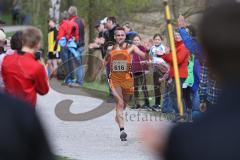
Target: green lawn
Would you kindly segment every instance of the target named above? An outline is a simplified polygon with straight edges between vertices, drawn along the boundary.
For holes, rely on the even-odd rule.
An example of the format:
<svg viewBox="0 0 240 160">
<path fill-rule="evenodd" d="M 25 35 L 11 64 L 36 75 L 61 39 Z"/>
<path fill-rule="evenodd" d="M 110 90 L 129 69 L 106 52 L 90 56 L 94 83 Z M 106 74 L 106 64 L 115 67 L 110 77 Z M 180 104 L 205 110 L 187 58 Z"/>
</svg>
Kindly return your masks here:
<svg viewBox="0 0 240 160">
<path fill-rule="evenodd" d="M 4 25 L 11 25 L 12 23 L 12 19 L 11 14 L 5 14 L 0 16 L 0 20 L 4 21 L 6 24 Z"/>
<path fill-rule="evenodd" d="M 107 83 L 102 83 L 95 81 L 93 82 L 84 82 L 84 83 L 83 87 L 88 89 L 97 90 L 97 91 L 109 93 L 109 91 Z"/>
</svg>

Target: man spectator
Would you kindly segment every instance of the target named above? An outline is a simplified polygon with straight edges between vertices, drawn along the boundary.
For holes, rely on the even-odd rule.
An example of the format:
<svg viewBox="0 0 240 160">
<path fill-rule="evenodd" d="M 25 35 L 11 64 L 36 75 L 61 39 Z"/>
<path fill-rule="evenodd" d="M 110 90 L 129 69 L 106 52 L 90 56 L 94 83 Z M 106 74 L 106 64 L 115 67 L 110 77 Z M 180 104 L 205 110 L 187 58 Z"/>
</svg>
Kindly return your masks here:
<svg viewBox="0 0 240 160">
<path fill-rule="evenodd" d="M 115 17 L 108 17 L 107 20 L 106 26 L 107 30 L 107 34 L 105 36 L 105 43 L 104 45 L 106 49 L 110 43 L 111 44 L 112 44 L 116 42 L 114 38 L 114 33 L 117 27 L 118 27 L 117 22 Z"/>
<path fill-rule="evenodd" d="M 77 50 L 80 55 L 80 59 L 76 59 L 76 57 L 74 57 L 74 61 L 77 68 L 76 69 L 76 76 L 77 80 L 76 83 L 78 84 L 73 83 L 72 85 L 77 86 L 82 86 L 83 84 L 84 74 L 83 61 L 83 57 L 82 55 L 84 51 L 85 41 L 84 42 L 85 36 L 85 26 L 83 21 L 77 14 L 77 8 L 75 6 L 71 6 L 68 10 L 69 17 L 69 21 L 71 22 L 75 22 L 77 24 L 78 28 L 78 34 L 79 40 L 77 40 Z"/>
<path fill-rule="evenodd" d="M 74 68 L 73 64 L 76 58 L 80 59 L 80 55 L 77 51 L 77 42 L 79 39 L 78 29 L 78 25 L 75 22 L 71 21 L 68 20 L 69 16 L 68 12 L 66 11 L 64 11 L 61 15 L 62 20 L 60 24 L 58 35 L 57 37 L 58 43 L 61 47 L 60 55 L 66 74 L 66 76 L 64 81 L 65 82 L 63 83 L 71 87 L 74 82 L 74 76 L 73 74 Z M 70 47 L 69 44 L 73 44 L 71 45 L 75 47 Z M 74 56 L 73 53 L 76 53 Z M 70 52 L 70 48 L 72 49 Z M 68 42 L 72 41 L 71 42 L 71 43 Z M 75 58 L 72 58 L 74 57 L 75 55 Z"/>
<path fill-rule="evenodd" d="M 5 86 L 5 90 L 7 93 L 25 101 L 35 107 L 37 98 L 37 93 L 41 95 L 47 94 L 49 89 L 47 76 L 46 71 L 44 67 L 40 62 L 36 60 L 35 54 L 40 48 L 41 44 L 42 34 L 40 30 L 34 27 L 30 27 L 23 32 L 22 39 L 22 51 L 16 51 L 16 54 L 6 55 L 3 61 L 2 66 L 2 73 L 3 79 Z"/>
<path fill-rule="evenodd" d="M 105 42 L 105 38 L 104 38 L 106 33 L 106 29 L 104 25 L 104 20 L 97 20 L 95 24 L 95 29 L 97 30 L 98 34 L 99 35 L 95 38 L 94 42 L 89 44 L 89 48 L 92 49 L 100 49 L 102 54 L 102 58 L 104 58 L 104 51 L 103 47 L 104 49 L 103 45 Z"/>
<path fill-rule="evenodd" d="M 115 39 L 114 38 L 115 33 L 114 33 L 117 27 L 118 27 L 117 22 L 115 17 L 109 17 L 108 16 L 106 25 L 107 31 L 105 35 L 104 52 L 103 57 L 105 57 L 106 53 L 106 51 L 109 45 L 112 45 L 116 43 Z M 110 95 L 109 99 L 106 101 L 110 102 L 113 102 L 113 95 L 111 90 L 109 86 L 109 91 Z M 108 79 L 109 77 L 110 71 L 110 67 L 108 63 L 106 67 L 106 73 Z"/>
</svg>

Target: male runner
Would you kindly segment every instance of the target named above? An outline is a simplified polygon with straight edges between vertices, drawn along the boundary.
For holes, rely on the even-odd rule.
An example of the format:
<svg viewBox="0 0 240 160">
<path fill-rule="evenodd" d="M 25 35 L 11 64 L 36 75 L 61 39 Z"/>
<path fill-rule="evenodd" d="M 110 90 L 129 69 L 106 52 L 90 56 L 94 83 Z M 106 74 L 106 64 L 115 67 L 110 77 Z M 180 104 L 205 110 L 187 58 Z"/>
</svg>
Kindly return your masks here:
<svg viewBox="0 0 240 160">
<path fill-rule="evenodd" d="M 114 46 L 108 47 L 107 55 L 105 60 L 106 60 L 107 65 L 109 62 L 110 66 L 109 84 L 116 100 L 116 115 L 115 119 L 120 129 L 120 137 L 121 141 L 126 141 L 127 135 L 125 131 L 124 130 L 124 126 L 123 111 L 126 107 L 127 103 L 129 100 L 134 91 L 133 78 L 131 71 L 132 55 L 132 53 L 135 53 L 144 58 L 145 57 L 145 53 L 140 50 L 136 45 L 132 45 L 125 43 L 126 35 L 123 28 L 121 27 L 117 27 L 114 33 L 114 39 L 116 40 L 116 44 Z"/>
</svg>

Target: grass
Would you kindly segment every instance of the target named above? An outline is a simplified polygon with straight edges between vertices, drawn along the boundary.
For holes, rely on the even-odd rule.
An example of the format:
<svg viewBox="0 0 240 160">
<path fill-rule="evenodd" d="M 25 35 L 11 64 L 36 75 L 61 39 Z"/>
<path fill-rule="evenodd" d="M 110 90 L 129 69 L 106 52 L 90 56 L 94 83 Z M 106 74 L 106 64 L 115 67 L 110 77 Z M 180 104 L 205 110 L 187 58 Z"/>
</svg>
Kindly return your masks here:
<svg viewBox="0 0 240 160">
<path fill-rule="evenodd" d="M 0 20 L 4 21 L 6 24 L 4 25 L 11 25 L 12 21 L 12 19 L 11 14 L 4 14 L 0 16 Z"/>
<path fill-rule="evenodd" d="M 6 34 L 7 37 L 12 37 L 12 35 L 16 32 L 9 32 L 7 33 Z"/>
<path fill-rule="evenodd" d="M 93 81 L 95 82 L 84 82 L 83 87 L 89 89 L 96 90 L 97 91 L 109 93 L 109 89 L 107 83 L 101 83 L 97 81 Z"/>
</svg>

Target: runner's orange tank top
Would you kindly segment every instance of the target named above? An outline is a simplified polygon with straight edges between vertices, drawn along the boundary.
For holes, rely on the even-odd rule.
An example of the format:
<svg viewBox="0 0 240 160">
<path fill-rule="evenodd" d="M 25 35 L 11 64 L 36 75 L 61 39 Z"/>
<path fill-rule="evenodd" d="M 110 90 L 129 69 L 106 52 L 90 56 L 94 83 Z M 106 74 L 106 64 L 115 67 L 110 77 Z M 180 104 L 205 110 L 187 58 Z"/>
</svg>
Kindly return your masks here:
<svg viewBox="0 0 240 160">
<path fill-rule="evenodd" d="M 125 80 L 130 79 L 132 78 L 131 69 L 132 55 L 130 54 L 129 53 L 127 49 L 123 50 L 112 50 L 110 53 L 110 79 L 114 81 L 121 81 Z"/>
</svg>

